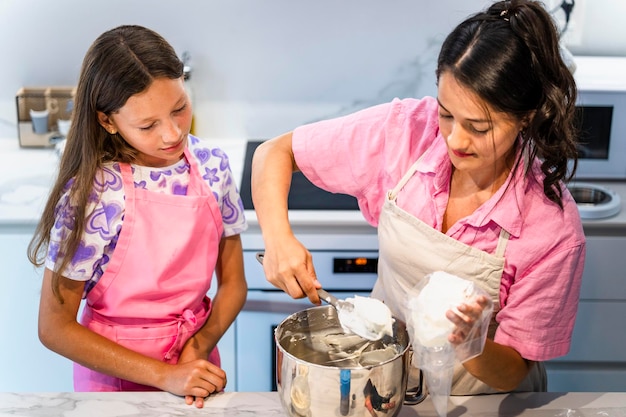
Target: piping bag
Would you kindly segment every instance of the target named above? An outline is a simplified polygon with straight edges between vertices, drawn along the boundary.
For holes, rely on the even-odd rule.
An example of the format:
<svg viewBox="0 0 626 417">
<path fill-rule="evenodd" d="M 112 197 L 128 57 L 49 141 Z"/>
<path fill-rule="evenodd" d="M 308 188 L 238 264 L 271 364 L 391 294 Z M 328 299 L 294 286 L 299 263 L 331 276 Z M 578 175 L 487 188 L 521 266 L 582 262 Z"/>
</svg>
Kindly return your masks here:
<svg viewBox="0 0 626 417">
<path fill-rule="evenodd" d="M 493 309 L 493 303 L 486 292 L 471 281 L 440 271 L 428 275 L 415 286 L 412 293 L 418 295 L 411 298 L 408 303 L 407 326 L 413 349 L 413 366 L 422 369 L 431 400 L 439 417 L 446 417 L 455 363 L 457 360 L 463 362 L 481 354 L 483 350 Z M 459 314 L 457 308 L 461 303 L 471 303 L 480 295 L 486 296 L 489 301 L 482 313 L 481 318 L 474 323 L 464 342 L 454 346 L 447 339 L 449 334 L 454 330 L 455 325 L 445 317 L 447 310 L 451 309 Z"/>
</svg>

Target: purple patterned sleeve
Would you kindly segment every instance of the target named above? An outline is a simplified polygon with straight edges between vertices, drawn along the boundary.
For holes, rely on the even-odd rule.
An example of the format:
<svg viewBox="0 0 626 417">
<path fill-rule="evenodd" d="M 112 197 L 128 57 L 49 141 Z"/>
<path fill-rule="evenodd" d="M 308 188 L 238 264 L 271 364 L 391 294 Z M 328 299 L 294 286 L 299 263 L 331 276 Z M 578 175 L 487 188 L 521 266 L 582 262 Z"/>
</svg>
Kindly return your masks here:
<svg viewBox="0 0 626 417">
<path fill-rule="evenodd" d="M 202 176 L 213 192 L 221 210 L 225 236 L 229 236 L 239 234 L 243 232 L 247 229 L 247 222 L 245 218 L 243 204 L 240 197 L 236 182 L 233 177 L 230 167 L 228 155 L 220 148 L 211 148 L 205 143 L 199 140 L 191 140 L 190 142 L 194 156 L 198 159 Z"/>
<path fill-rule="evenodd" d="M 99 278 L 98 271 L 114 248 L 114 243 L 120 230 L 123 216 L 123 187 L 120 175 L 114 168 L 104 168 L 95 179 L 93 191 L 90 196 L 87 212 L 90 213 L 85 223 L 84 230 L 79 246 L 66 270 L 60 272 L 65 276 L 69 278 L 82 281 L 93 280 Z M 46 266 L 51 269 L 66 255 L 59 251 L 61 242 L 67 237 L 74 226 L 75 205 L 70 204 L 69 193 L 72 184 L 68 184 L 66 191 L 57 204 L 56 215 L 56 221 L 51 231 Z"/>
</svg>

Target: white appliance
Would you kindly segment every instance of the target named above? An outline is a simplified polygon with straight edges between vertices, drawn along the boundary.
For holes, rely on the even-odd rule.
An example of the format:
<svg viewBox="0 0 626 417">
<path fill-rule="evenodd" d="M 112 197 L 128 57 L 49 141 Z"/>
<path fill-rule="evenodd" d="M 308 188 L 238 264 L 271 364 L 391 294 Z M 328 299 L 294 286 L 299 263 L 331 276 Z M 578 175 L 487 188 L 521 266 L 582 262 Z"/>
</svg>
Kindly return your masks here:
<svg viewBox="0 0 626 417">
<path fill-rule="evenodd" d="M 575 180 L 580 181 L 596 179 L 601 180 L 626 180 L 626 75 L 626 58 L 600 57 L 576 57 L 577 70 L 574 74 L 578 89 L 578 98 L 577 105 L 579 112 L 579 123 L 581 130 L 580 158 Z"/>
<path fill-rule="evenodd" d="M 618 194 L 611 189 L 594 183 L 591 181 L 626 181 L 626 116 L 626 76 L 626 59 L 613 57 L 576 57 L 576 71 L 574 75 L 577 83 L 578 93 L 577 109 L 578 113 L 577 121 L 580 131 L 579 159 L 575 179 L 568 186 L 578 205 L 581 218 L 596 220 L 614 216 L 621 211 L 621 201 Z"/>
</svg>

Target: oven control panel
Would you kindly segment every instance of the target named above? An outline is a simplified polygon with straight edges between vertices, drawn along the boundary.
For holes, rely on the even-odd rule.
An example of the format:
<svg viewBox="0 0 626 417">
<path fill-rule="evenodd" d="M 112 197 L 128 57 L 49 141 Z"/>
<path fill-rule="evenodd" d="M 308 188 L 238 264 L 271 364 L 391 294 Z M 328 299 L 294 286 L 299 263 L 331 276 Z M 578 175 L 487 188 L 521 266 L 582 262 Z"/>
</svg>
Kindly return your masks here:
<svg viewBox="0 0 626 417">
<path fill-rule="evenodd" d="M 365 250 L 361 251 L 323 251 L 312 251 L 313 261 L 318 280 L 321 282 L 323 288 L 329 291 L 341 291 L 345 290 L 354 291 L 371 291 L 377 278 L 378 252 Z M 244 267 L 249 290 L 278 290 L 266 280 L 262 265 L 256 259 L 257 251 L 244 251 Z"/>
<path fill-rule="evenodd" d="M 359 274 L 377 273 L 378 257 L 368 257 L 359 256 L 355 257 L 333 257 L 333 273 L 336 274 L 352 273 Z"/>
</svg>

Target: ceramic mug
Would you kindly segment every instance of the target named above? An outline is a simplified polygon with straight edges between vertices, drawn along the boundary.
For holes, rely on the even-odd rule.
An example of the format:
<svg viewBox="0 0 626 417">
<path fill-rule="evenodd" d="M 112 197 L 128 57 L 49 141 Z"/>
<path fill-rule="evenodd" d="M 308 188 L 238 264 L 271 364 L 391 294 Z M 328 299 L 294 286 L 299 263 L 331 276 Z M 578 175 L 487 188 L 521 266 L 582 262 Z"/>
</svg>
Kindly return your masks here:
<svg viewBox="0 0 626 417">
<path fill-rule="evenodd" d="M 29 113 L 31 118 L 33 128 L 33 132 L 37 134 L 46 134 L 48 131 L 48 126 L 49 110 L 39 110 L 41 111 L 30 109 Z"/>
<path fill-rule="evenodd" d="M 69 130 L 71 122 L 71 120 L 59 119 L 57 121 L 57 125 L 59 133 L 64 137 L 67 137 Z"/>
</svg>

